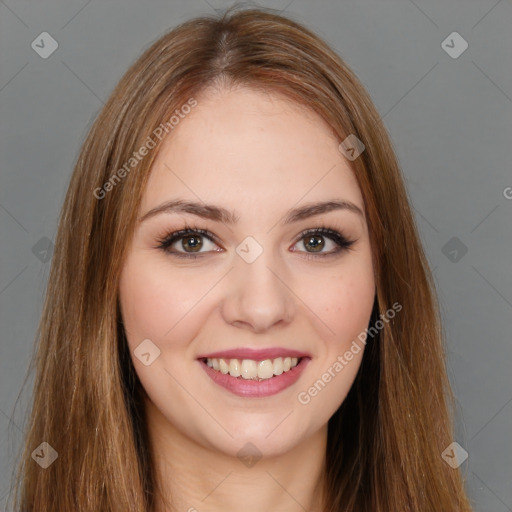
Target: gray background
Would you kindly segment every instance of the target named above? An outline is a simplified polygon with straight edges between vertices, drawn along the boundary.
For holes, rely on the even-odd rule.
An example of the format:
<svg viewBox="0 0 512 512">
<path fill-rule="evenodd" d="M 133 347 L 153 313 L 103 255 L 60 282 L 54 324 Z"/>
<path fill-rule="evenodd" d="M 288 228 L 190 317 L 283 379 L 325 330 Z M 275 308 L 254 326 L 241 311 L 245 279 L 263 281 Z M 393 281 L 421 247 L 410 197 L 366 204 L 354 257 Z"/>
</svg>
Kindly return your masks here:
<svg viewBox="0 0 512 512">
<path fill-rule="evenodd" d="M 437 283 L 447 339 L 449 375 L 458 401 L 456 440 L 470 454 L 461 467 L 467 478 L 467 488 L 477 511 L 493 512 L 512 511 L 512 372 L 507 369 L 512 362 L 511 326 L 512 310 L 512 275 L 510 271 L 512 200 L 511 144 L 512 138 L 512 4 L 510 0 L 388 0 L 328 1 L 284 0 L 258 4 L 281 10 L 325 38 L 343 57 L 367 87 L 388 128 L 402 166 L 417 222 Z M 14 409 L 28 362 L 41 309 L 59 211 L 80 146 L 95 116 L 125 70 L 145 48 L 175 25 L 191 17 L 211 13 L 232 3 L 219 0 L 170 1 L 84 0 L 50 1 L 0 0 L 0 99 L 1 103 L 0 276 L 0 509 L 4 509 L 13 459 L 23 436 L 23 422 L 32 380 Z M 458 58 L 452 58 L 440 44 L 455 30 L 470 44 Z M 46 31 L 59 43 L 56 51 L 44 60 L 30 45 Z M 448 41 L 449 45 L 460 48 L 459 43 Z"/>
</svg>

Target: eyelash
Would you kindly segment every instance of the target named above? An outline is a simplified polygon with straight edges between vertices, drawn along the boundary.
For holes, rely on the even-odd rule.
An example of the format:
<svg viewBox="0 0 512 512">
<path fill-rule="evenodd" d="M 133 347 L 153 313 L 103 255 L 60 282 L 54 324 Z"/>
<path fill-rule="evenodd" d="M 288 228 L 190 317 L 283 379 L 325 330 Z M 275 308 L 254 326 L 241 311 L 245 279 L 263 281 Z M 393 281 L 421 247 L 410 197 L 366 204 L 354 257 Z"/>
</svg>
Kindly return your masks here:
<svg viewBox="0 0 512 512">
<path fill-rule="evenodd" d="M 196 259 L 203 256 L 208 253 L 201 253 L 195 254 L 168 250 L 175 242 L 190 235 L 200 235 L 219 245 L 217 237 L 209 231 L 193 226 L 186 225 L 184 229 L 172 232 L 163 236 L 157 240 L 158 243 L 157 248 L 162 250 L 168 254 L 181 258 L 190 259 Z M 300 241 L 307 236 L 316 235 L 324 236 L 331 239 L 338 247 L 335 250 L 328 253 L 321 253 L 317 254 L 311 253 L 306 253 L 306 259 L 316 259 L 334 256 L 349 249 L 354 244 L 356 240 L 349 240 L 342 234 L 325 226 L 321 226 L 317 228 L 305 230 L 299 234 L 294 244 Z"/>
</svg>

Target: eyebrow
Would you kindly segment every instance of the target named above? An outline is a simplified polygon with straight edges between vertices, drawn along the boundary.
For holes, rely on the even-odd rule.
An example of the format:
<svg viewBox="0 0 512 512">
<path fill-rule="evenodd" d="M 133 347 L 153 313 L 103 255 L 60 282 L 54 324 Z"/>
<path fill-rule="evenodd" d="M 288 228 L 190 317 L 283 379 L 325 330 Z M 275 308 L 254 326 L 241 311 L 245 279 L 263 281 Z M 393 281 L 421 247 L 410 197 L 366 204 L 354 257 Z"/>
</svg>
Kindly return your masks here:
<svg viewBox="0 0 512 512">
<path fill-rule="evenodd" d="M 140 223 L 159 214 L 165 213 L 169 214 L 174 213 L 185 213 L 227 224 L 236 224 L 240 217 L 234 212 L 219 206 L 181 200 L 170 200 L 150 210 L 140 217 L 138 221 Z M 311 203 L 289 210 L 285 216 L 283 222 L 285 225 L 297 222 L 310 217 L 338 210 L 344 210 L 352 212 L 360 216 L 364 219 L 363 211 L 356 205 L 349 201 L 336 199 L 330 201 Z"/>
</svg>

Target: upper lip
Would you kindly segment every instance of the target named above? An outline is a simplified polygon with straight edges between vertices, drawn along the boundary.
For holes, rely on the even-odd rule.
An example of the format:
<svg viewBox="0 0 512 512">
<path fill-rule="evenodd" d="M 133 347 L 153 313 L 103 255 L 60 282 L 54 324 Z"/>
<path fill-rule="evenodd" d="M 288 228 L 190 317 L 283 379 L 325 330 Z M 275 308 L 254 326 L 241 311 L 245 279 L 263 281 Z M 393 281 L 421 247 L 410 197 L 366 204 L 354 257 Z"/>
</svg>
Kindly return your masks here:
<svg viewBox="0 0 512 512">
<path fill-rule="evenodd" d="M 198 359 L 202 359 L 207 358 L 211 359 L 215 358 L 230 359 L 249 359 L 259 361 L 270 359 L 275 359 L 281 357 L 298 357 L 296 358 L 306 357 L 311 358 L 310 354 L 306 352 L 297 350 L 278 347 L 274 347 L 270 348 L 259 349 L 245 348 L 239 348 L 221 351 L 216 352 L 199 356 Z"/>
</svg>

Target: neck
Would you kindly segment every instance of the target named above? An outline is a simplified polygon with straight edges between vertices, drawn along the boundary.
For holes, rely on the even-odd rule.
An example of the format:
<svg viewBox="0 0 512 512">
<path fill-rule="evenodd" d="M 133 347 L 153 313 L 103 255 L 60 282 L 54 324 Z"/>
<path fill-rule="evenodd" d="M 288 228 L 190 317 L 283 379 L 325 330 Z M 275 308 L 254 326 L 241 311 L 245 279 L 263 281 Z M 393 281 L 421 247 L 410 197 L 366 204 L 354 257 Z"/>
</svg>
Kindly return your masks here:
<svg viewBox="0 0 512 512">
<path fill-rule="evenodd" d="M 202 445 L 171 425 L 149 400 L 146 405 L 146 414 L 152 454 L 158 486 L 156 512 L 234 512 L 244 508 L 256 511 L 283 510 L 290 512 L 321 512 L 324 498 L 323 491 L 327 434 L 327 425 L 286 453 L 258 460 L 243 460 Z"/>
</svg>

